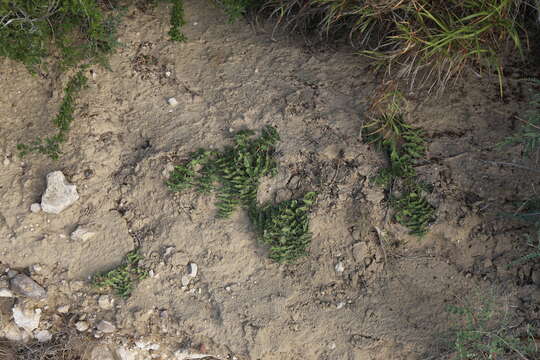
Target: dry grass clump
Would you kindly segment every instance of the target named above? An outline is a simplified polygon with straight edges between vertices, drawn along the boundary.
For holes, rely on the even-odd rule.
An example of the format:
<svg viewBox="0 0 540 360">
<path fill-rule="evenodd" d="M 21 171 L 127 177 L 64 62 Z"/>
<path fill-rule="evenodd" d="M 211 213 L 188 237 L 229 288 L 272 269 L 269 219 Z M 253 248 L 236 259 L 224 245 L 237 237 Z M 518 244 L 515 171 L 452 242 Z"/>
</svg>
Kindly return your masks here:
<svg viewBox="0 0 540 360">
<path fill-rule="evenodd" d="M 44 343 L 34 341 L 26 344 L 20 343 L 12 343 L 8 341 L 4 341 L 0 340 L 0 360 L 87 360 L 93 340 L 71 332 L 66 332 L 55 335 L 51 341 Z"/>
<path fill-rule="evenodd" d="M 220 0 L 224 6 L 237 12 L 239 7 L 245 10 L 252 8 L 259 9 L 262 13 L 277 19 L 277 27 L 306 32 L 316 32 L 326 36 L 347 37 L 354 46 L 362 49 L 363 54 L 368 55 L 393 78 L 404 78 L 409 80 L 411 87 L 417 85 L 428 85 L 433 89 L 443 90 L 451 79 L 459 78 L 465 68 L 473 68 L 478 74 L 483 72 L 497 74 L 502 88 L 503 66 L 507 54 L 515 56 L 522 53 L 525 22 L 536 17 L 536 9 L 533 0 L 436 0 Z"/>
</svg>

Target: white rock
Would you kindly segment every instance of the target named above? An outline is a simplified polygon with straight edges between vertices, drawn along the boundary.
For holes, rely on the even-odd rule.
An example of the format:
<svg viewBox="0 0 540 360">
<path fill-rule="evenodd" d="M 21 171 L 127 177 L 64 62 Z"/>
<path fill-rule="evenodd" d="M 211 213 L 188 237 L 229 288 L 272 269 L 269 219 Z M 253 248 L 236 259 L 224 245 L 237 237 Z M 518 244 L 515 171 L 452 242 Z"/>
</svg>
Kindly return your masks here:
<svg viewBox="0 0 540 360">
<path fill-rule="evenodd" d="M 47 174 L 47 187 L 45 192 L 42 197 L 41 206 L 42 210 L 47 213 L 58 214 L 79 199 L 79 196 L 76 189 L 76 186 L 67 182 L 64 175 L 61 171 L 57 171 Z"/>
<path fill-rule="evenodd" d="M 85 321 L 78 321 L 75 325 L 76 329 L 80 332 L 84 332 L 84 331 L 88 330 L 89 326 L 89 324 Z"/>
<path fill-rule="evenodd" d="M 172 97 L 167 100 L 167 101 L 170 106 L 174 107 L 178 105 L 178 101 L 173 97 Z"/>
<path fill-rule="evenodd" d="M 40 273 L 43 269 L 41 265 L 39 264 L 33 264 L 35 265 L 31 265 L 29 269 L 32 273 Z"/>
<path fill-rule="evenodd" d="M 335 270 L 336 272 L 341 273 L 345 270 L 344 265 L 342 262 L 338 262 L 335 266 Z"/>
<path fill-rule="evenodd" d="M 135 344 L 139 349 L 144 350 L 151 350 L 155 351 L 159 350 L 160 346 L 159 344 L 145 341 L 143 340 L 139 340 L 135 342 Z"/>
<path fill-rule="evenodd" d="M 346 304 L 345 302 L 339 302 L 336 306 L 336 307 L 338 310 L 343 308 Z"/>
<path fill-rule="evenodd" d="M 42 342 L 42 343 L 50 341 L 52 338 L 52 334 L 47 330 L 40 330 L 42 331 L 38 331 L 35 335 L 35 338 L 39 341 L 37 342 Z"/>
<path fill-rule="evenodd" d="M 100 331 L 104 333 L 112 333 L 116 331 L 116 326 L 111 323 L 107 321 L 103 320 L 98 323 L 97 328 Z"/>
<path fill-rule="evenodd" d="M 29 297 L 35 299 L 42 299 L 46 298 L 47 294 L 44 288 L 39 285 L 29 277 L 23 274 L 18 274 L 11 279 L 11 286 L 12 290 L 24 296 Z"/>
<path fill-rule="evenodd" d="M 184 275 L 183 277 L 182 275 L 181 281 L 183 286 L 185 287 L 189 285 L 190 281 L 190 277 L 186 275 Z"/>
<path fill-rule="evenodd" d="M 70 306 L 66 304 L 66 305 L 59 306 L 57 309 L 57 312 L 62 313 L 64 314 L 69 312 Z"/>
<path fill-rule="evenodd" d="M 197 276 L 198 271 L 198 267 L 196 263 L 190 263 L 188 266 L 188 276 L 192 277 L 193 278 Z"/>
<path fill-rule="evenodd" d="M 3 161 L 3 165 L 6 166 L 7 166 L 11 163 L 10 162 L 9 158 L 6 157 Z"/>
<path fill-rule="evenodd" d="M 94 236 L 95 236 L 95 233 L 87 229 L 80 226 L 73 232 L 72 232 L 70 236 L 71 240 L 84 242 L 90 239 Z"/>
<path fill-rule="evenodd" d="M 33 213 L 39 213 L 41 210 L 41 205 L 38 203 L 32 203 L 30 207 L 30 211 Z"/>
<path fill-rule="evenodd" d="M 34 309 L 36 310 L 29 309 L 17 304 L 12 309 L 13 314 L 13 318 L 16 325 L 30 332 L 36 329 L 39 325 L 40 320 L 41 316 L 41 309 Z"/>
<path fill-rule="evenodd" d="M 1 290 L 0 288 L 0 297 L 13 297 L 14 295 L 12 291 L 6 288 L 2 288 Z"/>
<path fill-rule="evenodd" d="M 107 295 L 103 295 L 99 297 L 98 302 L 99 307 L 104 310 L 110 310 L 113 308 L 114 304 L 114 299 L 111 297 Z"/>
</svg>

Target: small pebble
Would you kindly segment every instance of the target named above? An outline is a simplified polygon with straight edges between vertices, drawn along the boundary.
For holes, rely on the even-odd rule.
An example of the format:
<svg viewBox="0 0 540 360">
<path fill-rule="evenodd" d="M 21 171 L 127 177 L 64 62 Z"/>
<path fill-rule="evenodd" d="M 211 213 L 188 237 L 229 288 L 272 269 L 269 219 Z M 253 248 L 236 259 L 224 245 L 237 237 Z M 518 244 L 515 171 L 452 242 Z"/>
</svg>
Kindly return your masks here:
<svg viewBox="0 0 540 360">
<path fill-rule="evenodd" d="M 8 166 L 10 164 L 10 160 L 7 158 L 6 157 L 3 161 L 3 165 L 6 166 Z"/>
<path fill-rule="evenodd" d="M 190 277 L 185 275 L 183 277 L 182 275 L 181 281 L 183 286 L 186 287 L 189 285 L 190 281 Z"/>
<path fill-rule="evenodd" d="M 0 297 L 14 297 L 14 295 L 12 291 L 6 288 L 2 288 L 1 290 L 0 288 Z"/>
<path fill-rule="evenodd" d="M 338 310 L 342 308 L 346 305 L 345 302 L 339 302 L 336 306 L 336 307 Z"/>
<path fill-rule="evenodd" d="M 104 333 L 112 333 L 117 330 L 116 329 L 115 325 L 107 321 L 103 320 L 98 323 L 97 328 L 100 331 Z"/>
<path fill-rule="evenodd" d="M 30 211 L 33 213 L 39 213 L 41 210 L 41 205 L 38 203 L 32 203 L 30 207 Z"/>
<path fill-rule="evenodd" d="M 110 310 L 113 308 L 114 304 L 114 299 L 107 295 L 103 295 L 99 297 L 98 302 L 99 307 L 104 310 Z"/>
<path fill-rule="evenodd" d="M 188 266 L 188 276 L 189 276 L 193 278 L 197 276 L 198 272 L 198 267 L 196 263 L 190 263 Z"/>
<path fill-rule="evenodd" d="M 52 334 L 47 330 L 42 330 L 36 333 L 35 337 L 38 341 L 39 342 L 44 343 L 49 341 L 52 340 Z"/>
<path fill-rule="evenodd" d="M 62 305 L 57 308 L 57 312 L 61 313 L 65 313 L 64 314 L 69 312 L 70 306 L 68 305 Z"/>
<path fill-rule="evenodd" d="M 335 270 L 336 272 L 341 273 L 345 270 L 344 265 L 342 262 L 338 262 L 335 266 Z"/>
<path fill-rule="evenodd" d="M 89 326 L 87 322 L 85 321 L 78 321 L 75 325 L 76 329 L 80 332 L 84 332 L 84 331 L 88 330 Z"/>
<path fill-rule="evenodd" d="M 170 106 L 174 107 L 178 105 L 178 101 L 173 97 L 172 97 L 167 100 L 167 101 Z"/>
</svg>

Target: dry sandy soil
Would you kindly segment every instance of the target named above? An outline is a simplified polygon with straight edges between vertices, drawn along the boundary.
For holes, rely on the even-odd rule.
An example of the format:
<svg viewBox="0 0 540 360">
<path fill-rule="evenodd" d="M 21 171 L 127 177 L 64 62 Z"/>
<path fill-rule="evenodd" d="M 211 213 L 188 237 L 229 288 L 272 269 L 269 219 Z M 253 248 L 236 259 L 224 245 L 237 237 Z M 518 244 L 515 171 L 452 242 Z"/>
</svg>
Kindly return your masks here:
<svg viewBox="0 0 540 360">
<path fill-rule="evenodd" d="M 423 240 L 407 235 L 407 230 L 393 222 L 382 190 L 368 181 L 386 161 L 383 155 L 361 141 L 360 131 L 368 108 L 381 80 L 362 59 L 343 49 L 304 45 L 303 40 L 277 36 L 241 21 L 229 25 L 223 13 L 209 1 L 186 0 L 186 44 L 169 43 L 166 6 L 144 11 L 131 7 L 120 29 L 121 48 L 110 58 L 111 72 L 96 66 L 89 71 L 90 85 L 81 95 L 75 122 L 61 160 L 55 162 L 38 154 L 19 159 L 15 145 L 51 132 L 50 120 L 57 110 L 67 76 L 32 77 L 22 65 L 3 59 L 0 64 L 0 264 L 23 271 L 37 263 L 43 269 L 30 275 L 48 290 L 48 299 L 39 304 L 54 331 L 56 322 L 70 327 L 84 313 L 91 324 L 103 319 L 116 323 L 118 330 L 100 340 L 129 343 L 140 338 L 162 344 L 162 349 L 184 348 L 226 359 L 333 359 L 338 360 L 443 359 L 444 335 L 451 323 L 445 308 L 475 291 L 488 292 L 494 287 L 518 309 L 521 323 L 540 321 L 540 267 L 531 264 L 506 268 L 524 249 L 523 224 L 499 215 L 533 194 L 540 184 L 536 173 L 495 163 L 520 160 L 519 148 L 499 149 L 495 146 L 518 126 L 513 116 L 524 110 L 523 90 L 516 81 L 502 101 L 495 81 L 470 77 L 438 99 L 421 92 L 408 93 L 408 121 L 426 130 L 429 146 L 427 159 L 416 170 L 434 189 L 429 199 L 437 208 L 437 220 Z M 259 190 L 260 200 L 297 197 L 310 190 L 320 192 L 311 220 L 313 239 L 309 255 L 293 265 L 279 265 L 269 260 L 257 242 L 245 213 L 238 211 L 229 219 L 217 219 L 212 197 L 189 191 L 173 195 L 164 184 L 168 169 L 188 158 L 189 153 L 201 147 L 219 148 L 231 142 L 230 130 L 259 129 L 266 125 L 276 126 L 282 138 L 278 147 L 279 175 L 264 181 Z M 109 311 L 98 308 L 96 290 L 86 281 L 90 275 L 116 266 L 127 252 L 140 246 L 145 266 L 155 274 L 140 282 L 129 300 L 116 299 L 116 306 Z M 79 188 L 80 200 L 59 215 L 29 212 L 30 204 L 38 202 L 45 188 L 45 175 L 59 169 Z M 70 240 L 70 233 L 79 225 L 90 227 L 98 234 L 86 242 Z M 182 289 L 181 279 L 189 262 L 198 263 L 199 273 L 187 288 Z M 58 306 L 70 304 L 69 314 L 54 314 Z M 165 100 L 174 96 L 180 104 L 172 108 Z M 343 263 L 344 271 L 336 271 L 337 263 Z M 153 353 L 167 359 L 166 351 Z"/>
</svg>

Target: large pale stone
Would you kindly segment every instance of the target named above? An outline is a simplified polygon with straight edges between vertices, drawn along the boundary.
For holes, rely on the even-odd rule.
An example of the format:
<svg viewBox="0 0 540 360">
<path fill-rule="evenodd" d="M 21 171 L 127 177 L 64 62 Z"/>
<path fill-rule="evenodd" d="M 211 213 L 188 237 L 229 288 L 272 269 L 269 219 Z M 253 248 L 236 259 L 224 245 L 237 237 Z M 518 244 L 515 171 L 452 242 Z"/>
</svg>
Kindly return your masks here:
<svg viewBox="0 0 540 360">
<path fill-rule="evenodd" d="M 47 177 L 47 187 L 45 192 L 42 197 L 41 207 L 44 212 L 58 214 L 79 199 L 79 196 L 76 189 L 76 186 L 67 182 L 64 175 L 61 171 L 56 171 L 48 174 Z"/>
<path fill-rule="evenodd" d="M 24 296 L 35 299 L 42 299 L 46 298 L 47 294 L 46 290 L 34 281 L 29 277 L 23 274 L 19 274 L 11 279 L 11 289 L 17 293 Z"/>
<path fill-rule="evenodd" d="M 38 328 L 41 316 L 41 309 L 37 309 L 33 310 L 33 309 L 26 308 L 18 304 L 18 305 L 14 306 L 12 310 L 13 314 L 13 318 L 16 325 L 30 332 Z"/>
</svg>

